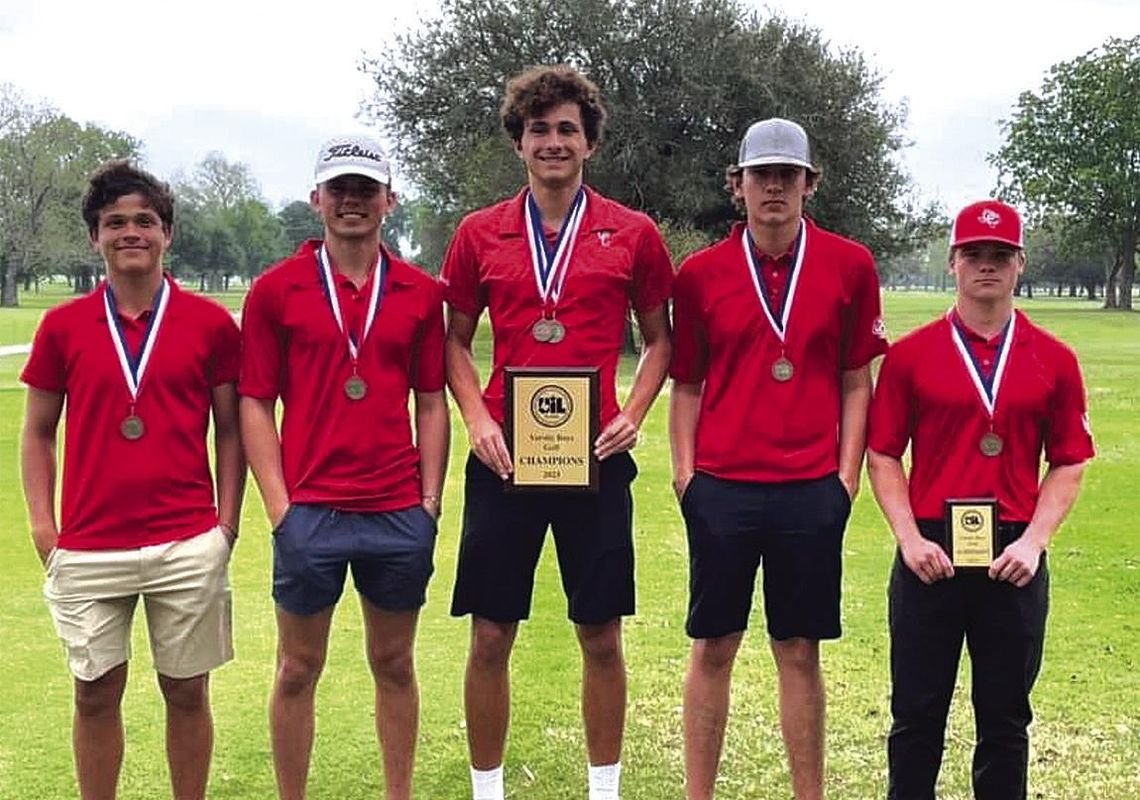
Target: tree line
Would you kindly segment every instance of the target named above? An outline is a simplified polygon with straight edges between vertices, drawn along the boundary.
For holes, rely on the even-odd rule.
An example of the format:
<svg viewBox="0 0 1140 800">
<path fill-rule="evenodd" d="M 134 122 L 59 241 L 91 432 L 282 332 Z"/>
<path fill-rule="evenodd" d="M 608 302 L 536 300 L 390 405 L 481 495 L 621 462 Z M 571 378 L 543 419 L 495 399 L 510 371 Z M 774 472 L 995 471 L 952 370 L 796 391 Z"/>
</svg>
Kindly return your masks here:
<svg viewBox="0 0 1140 800">
<path fill-rule="evenodd" d="M 809 130 L 823 177 L 809 210 L 822 225 L 866 243 L 876 253 L 886 285 L 920 285 L 936 262 L 945 262 L 946 210 L 919 203 L 911 178 L 900 168 L 907 108 L 883 100 L 882 79 L 857 49 L 835 50 L 817 29 L 728 0 L 586 0 L 571 4 L 542 4 L 519 0 L 441 0 L 436 17 L 393 35 L 380 52 L 365 56 L 360 66 L 376 84 L 363 112 L 392 143 L 400 170 L 414 185 L 386 223 L 386 241 L 406 248 L 427 269 L 435 271 L 461 214 L 516 192 L 524 181 L 522 169 L 500 129 L 498 109 L 506 79 L 537 63 L 569 63 L 600 84 L 610 115 L 604 143 L 588 165 L 587 180 L 599 190 L 657 219 L 677 259 L 723 235 L 738 214 L 724 191 L 725 167 L 734 162 L 740 136 L 750 122 L 771 115 L 797 119 Z M 1023 283 L 1094 297 L 1102 290 L 1108 307 L 1130 308 L 1140 225 L 1140 39 L 1110 39 L 1100 48 L 1052 68 L 1038 91 L 1025 91 L 1003 126 L 1004 144 L 990 159 L 1000 172 L 998 192 L 1027 211 L 1029 268 Z M 49 107 L 24 100 L 12 87 L 0 87 L 0 303 L 14 305 L 18 289 L 47 274 L 71 274 L 78 291 L 88 289 L 101 267 L 88 246 L 77 209 L 86 176 L 103 160 L 138 156 L 141 143 L 126 134 L 78 123 Z M 213 290 L 225 288 L 232 277 L 250 278 L 321 228 L 304 199 L 274 211 L 265 201 L 248 166 L 212 152 L 187 175 L 174 178 L 177 230 L 169 264 L 176 274 Z"/>
</svg>

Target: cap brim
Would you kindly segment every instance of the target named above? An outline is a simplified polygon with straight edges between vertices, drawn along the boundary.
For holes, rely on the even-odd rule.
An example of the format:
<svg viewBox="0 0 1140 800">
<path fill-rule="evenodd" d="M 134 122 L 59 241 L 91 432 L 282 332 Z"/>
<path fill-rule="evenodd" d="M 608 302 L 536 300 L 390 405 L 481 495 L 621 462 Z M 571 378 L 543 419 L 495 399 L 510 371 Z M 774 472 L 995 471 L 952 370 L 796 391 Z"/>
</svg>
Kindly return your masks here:
<svg viewBox="0 0 1140 800">
<path fill-rule="evenodd" d="M 802 167 L 813 173 L 817 171 L 811 164 L 801 159 L 789 156 L 775 156 L 763 156 L 750 159 L 737 163 L 739 169 L 756 166 L 782 165 L 797 166 Z"/>
<path fill-rule="evenodd" d="M 390 184 L 390 175 L 382 171 L 353 165 L 337 165 L 316 173 L 315 180 L 318 185 L 338 177 L 346 175 L 357 175 L 371 179 L 382 184 Z"/>
<path fill-rule="evenodd" d="M 967 244 L 984 242 L 1004 245 L 1019 250 L 1024 249 L 1024 244 L 1000 237 L 984 235 L 977 235 L 959 238 L 951 243 L 951 247 L 958 247 Z"/>
</svg>

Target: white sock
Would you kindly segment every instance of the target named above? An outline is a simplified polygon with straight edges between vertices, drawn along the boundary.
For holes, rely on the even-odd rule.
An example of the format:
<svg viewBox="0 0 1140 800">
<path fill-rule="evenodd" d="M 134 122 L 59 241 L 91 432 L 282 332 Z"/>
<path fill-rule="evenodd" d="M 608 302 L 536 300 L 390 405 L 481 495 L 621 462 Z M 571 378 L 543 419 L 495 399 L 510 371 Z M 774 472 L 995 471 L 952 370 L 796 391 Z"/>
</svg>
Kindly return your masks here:
<svg viewBox="0 0 1140 800">
<path fill-rule="evenodd" d="M 614 763 L 600 766 L 588 765 L 589 800 L 619 800 L 619 790 L 621 767 L 621 761 Z"/>
<path fill-rule="evenodd" d="M 470 770 L 473 792 L 473 800 L 504 800 L 504 791 L 503 768 L 502 765 L 488 770 L 478 770 L 472 766 Z"/>
</svg>

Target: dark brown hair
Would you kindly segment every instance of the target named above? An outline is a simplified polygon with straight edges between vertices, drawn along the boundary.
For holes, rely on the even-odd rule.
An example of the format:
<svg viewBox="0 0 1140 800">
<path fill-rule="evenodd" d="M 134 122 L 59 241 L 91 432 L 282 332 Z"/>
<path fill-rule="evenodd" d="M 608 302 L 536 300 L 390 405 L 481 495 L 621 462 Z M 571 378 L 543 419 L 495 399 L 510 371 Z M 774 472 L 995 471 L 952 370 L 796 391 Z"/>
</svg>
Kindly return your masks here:
<svg viewBox="0 0 1140 800">
<path fill-rule="evenodd" d="M 508 81 L 505 95 L 500 111 L 503 127 L 516 145 L 521 141 L 526 120 L 541 116 L 557 105 L 569 102 L 577 103 L 580 108 L 587 143 L 592 147 L 601 141 L 607 112 L 600 101 L 600 91 L 595 84 L 567 65 L 534 67 Z"/>
<path fill-rule="evenodd" d="M 82 214 L 92 239 L 97 235 L 100 212 L 123 196 L 135 193 L 140 194 L 160 218 L 165 232 L 169 234 L 173 230 L 174 196 L 168 184 L 160 181 L 151 174 L 136 167 L 125 159 L 109 162 L 98 169 L 90 179 L 88 188 L 82 199 Z"/>
</svg>

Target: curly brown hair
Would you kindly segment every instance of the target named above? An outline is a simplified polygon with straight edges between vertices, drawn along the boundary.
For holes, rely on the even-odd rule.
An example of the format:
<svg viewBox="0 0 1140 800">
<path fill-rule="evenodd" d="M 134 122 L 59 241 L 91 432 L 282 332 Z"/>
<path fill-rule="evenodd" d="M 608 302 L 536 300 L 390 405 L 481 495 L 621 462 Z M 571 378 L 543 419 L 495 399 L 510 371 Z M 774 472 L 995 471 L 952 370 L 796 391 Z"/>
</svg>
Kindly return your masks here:
<svg viewBox="0 0 1140 800">
<path fill-rule="evenodd" d="M 174 213 L 174 196 L 169 185 L 147 172 L 138 168 L 126 160 L 116 160 L 105 164 L 92 175 L 82 201 L 82 215 L 92 239 L 97 235 L 100 212 L 123 196 L 135 193 L 140 194 L 159 217 L 165 232 L 169 234 L 172 230 Z"/>
<path fill-rule="evenodd" d="M 601 141 L 607 113 L 600 99 L 600 90 L 595 84 L 568 65 L 545 65 L 534 67 L 508 81 L 505 95 L 500 111 L 503 127 L 516 145 L 521 141 L 526 120 L 541 116 L 557 105 L 569 102 L 577 103 L 580 108 L 587 143 L 593 148 Z"/>
</svg>

